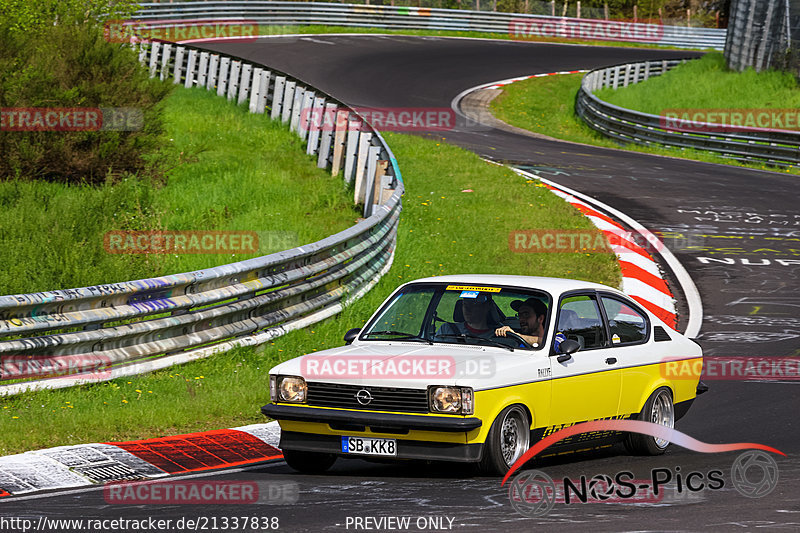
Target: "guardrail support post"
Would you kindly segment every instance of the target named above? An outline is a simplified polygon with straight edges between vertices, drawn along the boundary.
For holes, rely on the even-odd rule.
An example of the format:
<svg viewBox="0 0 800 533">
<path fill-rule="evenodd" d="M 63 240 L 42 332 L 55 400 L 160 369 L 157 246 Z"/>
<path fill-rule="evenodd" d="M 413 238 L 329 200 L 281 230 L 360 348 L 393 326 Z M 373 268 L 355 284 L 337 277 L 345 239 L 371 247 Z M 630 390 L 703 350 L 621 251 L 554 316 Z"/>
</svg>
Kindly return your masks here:
<svg viewBox="0 0 800 533">
<path fill-rule="evenodd" d="M 207 52 L 200 52 L 199 63 L 197 77 L 197 85 L 201 87 L 205 87 L 208 74 L 208 63 L 210 54 Z"/>
<path fill-rule="evenodd" d="M 307 90 L 303 93 L 300 107 L 296 112 L 297 117 L 295 127 L 301 140 L 307 140 L 309 129 L 309 122 L 312 118 L 312 111 L 315 95 L 313 91 Z"/>
<path fill-rule="evenodd" d="M 375 189 L 379 186 L 379 182 L 376 183 L 376 172 L 380 148 L 379 146 L 369 146 L 368 151 L 365 176 L 363 180 L 364 184 L 364 195 L 363 199 L 364 203 L 364 218 L 368 218 L 373 212 L 373 201 L 375 193 Z"/>
<path fill-rule="evenodd" d="M 232 101 L 237 95 L 239 88 L 239 81 L 241 62 L 239 61 L 232 61 L 230 71 L 227 92 L 227 100 Z"/>
<path fill-rule="evenodd" d="M 175 61 L 173 72 L 173 83 L 178 85 L 181 81 L 183 68 L 183 63 L 185 52 L 185 48 L 180 46 L 176 48 Z"/>
<path fill-rule="evenodd" d="M 218 70 L 219 56 L 215 54 L 212 54 L 209 60 L 209 64 L 207 81 L 206 86 L 207 90 L 215 90 L 217 83 L 217 74 Z"/>
<path fill-rule="evenodd" d="M 355 160 L 359 144 L 359 132 L 362 126 L 361 120 L 355 116 L 349 118 L 348 123 L 344 168 L 344 179 L 347 184 L 352 184 L 354 176 Z"/>
<path fill-rule="evenodd" d="M 170 61 L 172 46 L 174 46 L 168 43 L 163 45 L 160 73 L 160 80 L 163 81 L 165 80 L 168 74 L 168 68 Z"/>
<path fill-rule="evenodd" d="M 304 99 L 304 95 L 306 91 L 304 87 L 298 85 L 296 86 L 292 102 L 292 111 L 289 126 L 291 132 L 297 132 L 298 130 L 300 116 Z"/>
<path fill-rule="evenodd" d="M 282 116 L 282 101 L 284 92 L 284 88 L 286 80 L 286 76 L 277 76 L 275 80 L 271 113 L 271 119 L 276 120 L 277 118 Z"/>
<path fill-rule="evenodd" d="M 217 95 L 223 98 L 226 94 L 228 78 L 228 72 L 231 60 L 227 56 L 221 58 L 220 63 L 220 69 L 218 77 L 217 90 Z"/>
<path fill-rule="evenodd" d="M 186 88 L 190 88 L 194 85 L 195 73 L 197 54 L 196 50 L 191 49 L 189 52 L 185 77 L 185 81 L 184 85 Z"/>
<path fill-rule="evenodd" d="M 354 177 L 355 181 L 354 200 L 355 204 L 359 204 L 365 201 L 365 187 L 366 185 L 365 172 L 368 161 L 371 137 L 371 132 L 365 131 L 361 131 L 359 140 Z"/>
<path fill-rule="evenodd" d="M 320 143 L 320 137 L 321 129 L 326 127 L 325 104 L 325 99 L 321 97 L 316 97 L 313 101 L 311 108 L 307 113 L 306 117 L 308 132 L 308 141 L 306 153 L 309 155 L 313 155 L 317 153 Z"/>
<path fill-rule="evenodd" d="M 329 160 L 332 145 L 333 131 L 336 126 L 336 120 L 338 115 L 336 104 L 330 103 L 325 105 L 322 123 L 321 124 L 322 129 L 321 132 L 320 145 L 317 166 L 319 168 L 326 168 Z"/>
<path fill-rule="evenodd" d="M 281 109 L 281 121 L 284 123 L 288 123 L 291 117 L 292 105 L 296 86 L 296 82 L 292 81 L 287 81 L 285 84 Z"/>
<path fill-rule="evenodd" d="M 248 98 L 250 85 L 252 66 L 250 63 L 245 63 L 242 67 L 241 82 L 239 90 L 237 101 L 237 105 L 244 103 Z"/>
<path fill-rule="evenodd" d="M 344 152 L 346 140 L 348 136 L 349 118 L 349 111 L 345 110 L 337 110 L 336 117 L 335 135 L 333 141 L 333 150 L 331 166 L 332 176 L 337 176 L 342 166 L 342 157 Z"/>
<path fill-rule="evenodd" d="M 266 105 L 271 72 L 270 72 L 258 67 L 254 69 L 249 107 L 251 113 L 264 113 Z"/>
</svg>

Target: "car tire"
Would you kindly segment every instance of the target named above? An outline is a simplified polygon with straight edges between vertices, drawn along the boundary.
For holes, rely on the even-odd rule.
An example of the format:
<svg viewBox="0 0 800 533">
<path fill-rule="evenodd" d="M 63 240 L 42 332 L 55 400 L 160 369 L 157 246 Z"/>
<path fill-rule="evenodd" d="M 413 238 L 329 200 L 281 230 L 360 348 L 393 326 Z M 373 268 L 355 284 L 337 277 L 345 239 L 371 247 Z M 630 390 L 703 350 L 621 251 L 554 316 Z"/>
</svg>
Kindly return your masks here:
<svg viewBox="0 0 800 533">
<path fill-rule="evenodd" d="M 670 389 L 663 387 L 653 392 L 646 402 L 637 419 L 643 421 L 651 422 L 674 428 L 675 418 L 675 413 L 673 399 Z M 629 433 L 625 439 L 625 448 L 634 455 L 662 455 L 665 451 L 670 442 L 652 436 L 635 433 Z"/>
<path fill-rule="evenodd" d="M 479 465 L 481 472 L 487 475 L 504 475 L 515 462 L 527 451 L 530 441 L 530 424 L 527 414 L 521 405 L 513 405 L 505 408 L 498 416 L 492 424 L 482 451 L 482 457 Z"/>
<path fill-rule="evenodd" d="M 323 453 L 291 450 L 283 450 L 283 455 L 286 462 L 290 467 L 299 472 L 306 474 L 317 474 L 325 472 L 333 465 L 337 458 L 337 455 Z"/>
</svg>

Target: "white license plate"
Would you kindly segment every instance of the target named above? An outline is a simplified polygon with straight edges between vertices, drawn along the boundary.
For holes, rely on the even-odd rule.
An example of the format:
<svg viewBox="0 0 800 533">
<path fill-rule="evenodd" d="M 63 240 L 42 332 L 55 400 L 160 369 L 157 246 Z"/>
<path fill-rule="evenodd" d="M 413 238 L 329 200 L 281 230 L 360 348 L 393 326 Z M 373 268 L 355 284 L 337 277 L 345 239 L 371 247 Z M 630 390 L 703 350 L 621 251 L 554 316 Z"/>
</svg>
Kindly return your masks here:
<svg viewBox="0 0 800 533">
<path fill-rule="evenodd" d="M 342 453 L 364 455 L 393 456 L 397 456 L 397 447 L 395 439 L 369 438 L 346 436 L 341 436 L 341 445 Z"/>
</svg>

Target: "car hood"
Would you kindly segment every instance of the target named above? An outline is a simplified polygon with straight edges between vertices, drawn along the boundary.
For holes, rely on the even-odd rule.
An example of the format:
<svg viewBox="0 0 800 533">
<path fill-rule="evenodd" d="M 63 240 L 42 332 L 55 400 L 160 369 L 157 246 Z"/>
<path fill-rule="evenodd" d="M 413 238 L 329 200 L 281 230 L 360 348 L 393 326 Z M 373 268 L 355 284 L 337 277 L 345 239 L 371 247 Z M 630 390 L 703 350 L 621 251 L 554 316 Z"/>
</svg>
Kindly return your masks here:
<svg viewBox="0 0 800 533">
<path fill-rule="evenodd" d="M 477 390 L 520 382 L 520 375 L 537 375 L 536 368 L 550 369 L 550 361 L 543 351 L 537 352 L 522 350 L 509 351 L 501 348 L 470 346 L 442 345 L 422 345 L 406 343 L 371 343 L 340 347 L 298 357 L 280 364 L 270 370 L 270 374 L 301 376 L 308 381 L 375 386 L 384 386 L 406 388 L 425 388 L 430 385 L 449 385 L 470 386 Z"/>
</svg>

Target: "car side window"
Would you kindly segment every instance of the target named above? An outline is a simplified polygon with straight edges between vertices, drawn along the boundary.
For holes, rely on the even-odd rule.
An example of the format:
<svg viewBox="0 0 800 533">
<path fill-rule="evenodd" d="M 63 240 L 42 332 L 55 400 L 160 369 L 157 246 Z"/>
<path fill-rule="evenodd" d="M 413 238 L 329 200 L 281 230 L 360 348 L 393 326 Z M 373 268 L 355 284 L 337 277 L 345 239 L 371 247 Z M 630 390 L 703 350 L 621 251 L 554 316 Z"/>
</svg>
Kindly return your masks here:
<svg viewBox="0 0 800 533">
<path fill-rule="evenodd" d="M 619 299 L 605 296 L 601 298 L 603 307 L 609 322 L 609 327 L 612 338 L 612 344 L 616 345 L 636 343 L 644 342 L 647 337 L 647 320 L 641 313 Z"/>
<path fill-rule="evenodd" d="M 567 338 L 578 342 L 581 350 L 600 348 L 606 346 L 606 333 L 597 303 L 593 296 L 585 295 L 566 297 L 560 304 L 556 333 L 561 333 Z"/>
</svg>

